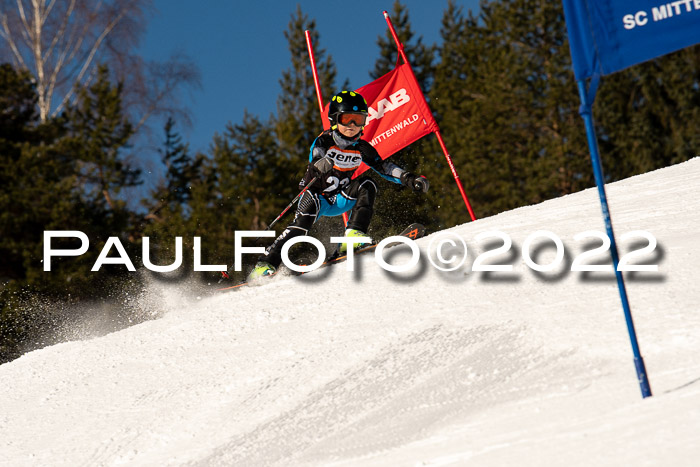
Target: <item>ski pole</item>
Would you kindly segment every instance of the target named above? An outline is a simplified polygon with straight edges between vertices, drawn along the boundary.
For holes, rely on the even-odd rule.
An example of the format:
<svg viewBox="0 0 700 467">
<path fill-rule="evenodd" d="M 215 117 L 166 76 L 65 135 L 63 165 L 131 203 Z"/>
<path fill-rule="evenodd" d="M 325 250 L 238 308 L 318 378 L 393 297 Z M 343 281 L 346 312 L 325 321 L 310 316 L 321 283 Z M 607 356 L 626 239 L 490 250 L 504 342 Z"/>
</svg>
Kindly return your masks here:
<svg viewBox="0 0 700 467">
<path fill-rule="evenodd" d="M 305 188 L 300 191 L 300 192 L 289 204 L 268 226 L 265 230 L 266 231 L 270 230 L 284 215 L 294 204 L 313 184 L 317 179 L 315 176 L 307 185 Z M 256 241 L 260 239 L 260 236 L 254 240 Z"/>
<path fill-rule="evenodd" d="M 311 187 L 318 177 L 313 177 L 312 179 L 288 205 L 268 226 L 265 230 L 266 231 L 270 230 L 274 224 L 278 222 L 284 215 L 304 193 Z M 222 276 L 219 281 L 220 282 L 225 279 L 229 279 L 230 267 L 229 270 L 221 272 Z M 255 241 L 259 240 L 262 237 L 256 237 Z"/>
</svg>

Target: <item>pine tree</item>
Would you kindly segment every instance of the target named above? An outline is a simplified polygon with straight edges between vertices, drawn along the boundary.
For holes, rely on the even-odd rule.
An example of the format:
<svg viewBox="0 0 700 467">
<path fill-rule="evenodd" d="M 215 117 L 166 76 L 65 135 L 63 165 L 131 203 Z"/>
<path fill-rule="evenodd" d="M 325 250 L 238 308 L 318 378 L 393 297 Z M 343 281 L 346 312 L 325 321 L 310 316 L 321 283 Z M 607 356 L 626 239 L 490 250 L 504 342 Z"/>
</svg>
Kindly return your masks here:
<svg viewBox="0 0 700 467">
<path fill-rule="evenodd" d="M 101 66 L 98 70 L 96 82 L 87 88 L 81 88 L 78 92 L 79 102 L 74 106 L 69 107 L 65 115 L 68 122 L 68 132 L 63 145 L 73 151 L 80 163 L 79 171 L 86 198 L 91 202 L 98 204 L 113 212 L 124 209 L 126 203 L 116 197 L 122 189 L 129 186 L 137 186 L 140 182 L 140 171 L 133 168 L 127 157 L 123 154 L 133 133 L 133 127 L 123 113 L 121 104 L 122 84 L 112 85 L 109 81 L 107 67 Z"/>
<path fill-rule="evenodd" d="M 570 58 L 561 5 L 530 0 L 506 0 L 498 2 L 482 2 L 479 16 L 470 13 L 465 19 L 452 4 L 443 20 L 443 44 L 432 98 L 444 136 L 478 217 L 489 215 L 526 204 L 534 203 L 584 188 L 591 184 L 585 147 L 585 135 L 579 122 L 577 94 L 571 75 Z M 444 213 L 454 219 L 455 214 L 448 212 Z"/>
<path fill-rule="evenodd" d="M 48 187 L 50 194 L 53 190 L 43 173 L 51 173 L 50 166 L 58 174 L 62 174 L 65 167 L 58 167 L 58 161 L 46 161 L 39 152 L 34 158 L 31 150 L 34 146 L 51 142 L 48 132 L 48 125 L 41 125 L 35 105 L 38 98 L 31 75 L 25 71 L 17 71 L 7 63 L 0 66 L 0 106 L 3 110 L 0 114 L 0 237 L 0 255 L 3 259 L 0 268 L 0 279 L 3 283 L 26 280 L 28 255 L 35 252 L 32 246 L 39 242 L 31 235 L 40 235 L 41 222 L 37 220 L 36 204 L 44 189 Z M 48 162 L 48 167 L 39 162 Z"/>
<path fill-rule="evenodd" d="M 22 244 L 23 236 L 17 228 L 17 213 L 14 208 L 23 203 L 22 197 L 29 196 L 30 192 L 20 193 L 14 192 L 19 186 L 17 179 L 23 143 L 34 138 L 35 127 L 38 122 L 38 116 L 35 111 L 37 96 L 29 72 L 18 72 L 8 64 L 1 64 L 0 69 L 0 106 L 3 110 L 0 115 L 0 236 L 3 240 L 0 244 L 0 255 L 3 259 L 0 268 L 0 279 L 3 283 L 7 280 L 24 276 L 21 271 L 22 257 Z"/>
<path fill-rule="evenodd" d="M 417 80 L 424 93 L 428 94 L 432 85 L 434 72 L 434 63 L 436 45 L 424 45 L 422 37 L 416 37 L 411 26 L 408 8 L 398 0 L 394 0 L 390 17 L 399 39 L 404 47 L 404 52 L 412 67 Z M 370 73 L 371 79 L 377 79 L 395 68 L 400 61 L 397 47 L 390 32 L 387 27 L 386 35 L 378 37 L 377 41 L 380 51 L 380 57 L 375 63 L 374 70 Z"/>
<path fill-rule="evenodd" d="M 199 174 L 203 161 L 203 156 L 199 153 L 193 158 L 189 153 L 189 148 L 187 144 L 182 143 L 182 138 L 174 129 L 175 123 L 172 118 L 168 118 L 164 127 L 165 137 L 163 148 L 159 150 L 162 162 L 166 169 L 165 178 L 151 193 L 151 199 L 143 201 L 149 210 L 147 218 L 153 219 L 157 222 L 164 222 L 159 216 L 160 211 L 164 208 L 171 212 L 182 211 L 192 196 L 191 191 L 192 182 L 199 179 Z"/>
<path fill-rule="evenodd" d="M 190 155 L 188 144 L 182 142 L 182 137 L 174 130 L 175 122 L 169 117 L 164 127 L 165 137 L 163 148 L 159 150 L 163 164 L 166 168 L 165 177 L 151 193 L 149 198 L 141 201 L 148 211 L 142 222 L 147 222 L 139 232 L 133 232 L 132 238 L 138 233 L 149 237 L 150 249 L 150 260 L 154 263 L 154 258 L 164 264 L 171 264 L 175 259 L 175 237 L 183 237 L 183 251 L 191 252 L 192 237 L 188 231 L 190 226 L 188 220 L 192 211 L 190 204 L 193 197 L 193 186 L 201 181 L 204 158 L 203 154 Z"/>
<path fill-rule="evenodd" d="M 594 117 L 599 127 L 598 133 L 601 155 L 607 178 L 611 181 L 663 167 L 697 156 L 700 145 L 700 133 L 697 129 L 697 122 L 700 116 L 700 46 L 697 45 L 653 60 L 603 78 L 594 107 Z"/>
<path fill-rule="evenodd" d="M 459 83 L 463 83 L 466 78 L 468 58 L 460 48 L 466 27 L 462 9 L 457 7 L 453 1 L 448 1 L 448 6 L 443 14 L 441 31 L 442 43 L 438 51 L 439 57 L 435 69 L 435 77 L 430 96 L 431 107 L 434 112 L 447 146 L 463 185 L 467 187 L 467 195 L 471 197 L 469 190 L 471 175 L 469 167 L 464 165 L 460 149 L 465 143 L 462 139 L 463 135 L 459 127 L 463 114 L 463 100 L 455 97 L 460 95 L 462 91 Z M 433 200 L 439 220 L 439 228 L 444 228 L 468 221 L 470 217 L 464 205 L 448 164 L 443 155 L 438 144 L 435 140 L 429 152 L 441 155 L 435 158 L 432 166 L 431 189 L 428 194 Z"/>
<path fill-rule="evenodd" d="M 11 132 L 0 137 L 1 154 L 0 177 L 3 181 L 0 194 L 2 241 L 0 253 L 7 262 L 2 266 L 3 287 L 0 293 L 0 362 L 18 356 L 19 347 L 33 348 L 36 340 L 50 328 L 59 325 L 66 317 L 60 309 L 54 310 L 38 305 L 64 300 L 97 299 L 110 293 L 115 280 L 121 281 L 124 276 L 109 269 L 94 274 L 90 270 L 107 236 L 124 236 L 130 214 L 125 208 L 109 209 L 104 196 L 83 184 L 92 175 L 91 185 L 98 186 L 97 180 L 104 179 L 105 183 L 98 185 L 104 189 L 113 189 L 126 179 L 109 171 L 119 163 L 110 160 L 126 142 L 128 123 L 121 120 L 117 106 L 118 94 L 109 93 L 112 88 L 98 81 L 90 93 L 81 89 L 78 111 L 41 123 L 32 108 L 36 98 L 32 76 L 3 66 L 0 72 L 0 101 L 7 103 L 2 118 Z M 48 230 L 77 230 L 86 233 L 93 248 L 80 257 L 53 258 L 50 273 L 43 270 L 43 233 Z M 80 244 L 71 239 L 52 241 L 52 248 L 75 248 Z M 113 129 L 117 136 L 109 136 L 109 128 Z M 110 125 L 114 121 L 122 122 L 116 125 Z M 106 93 L 93 93 L 104 89 Z"/>
<path fill-rule="evenodd" d="M 62 224 L 75 213 L 75 191 L 74 160 L 57 147 L 56 142 L 63 133 L 63 122 L 53 119 L 42 124 L 34 107 L 37 97 L 32 77 L 26 72 L 18 72 L 8 65 L 1 65 L 0 70 L 0 100 L 3 110 L 0 120 L 0 236 L 3 240 L 0 245 L 0 255 L 3 259 L 0 269 L 0 280 L 21 286 L 29 284 L 36 285 L 47 284 L 52 282 L 41 276 L 41 263 L 43 230 L 60 229 Z"/>
<path fill-rule="evenodd" d="M 225 135 L 220 138 L 215 138 L 214 147 L 214 158 L 220 170 L 224 169 L 219 180 L 219 186 L 223 197 L 233 202 L 231 210 L 236 210 L 236 224 L 245 229 L 258 230 L 266 228 L 269 221 L 275 216 L 277 211 L 289 202 L 297 190 L 296 183 L 290 183 L 290 174 L 294 174 L 293 168 L 296 164 L 280 154 L 274 133 L 268 122 L 261 122 L 259 118 L 246 113 L 242 123 L 228 126 Z"/>
<path fill-rule="evenodd" d="M 290 174 L 294 174 L 294 162 L 280 154 L 273 128 L 269 122 L 263 122 L 258 118 L 246 112 L 240 124 L 228 124 L 224 134 L 216 134 L 212 142 L 211 157 L 204 162 L 202 178 L 193 185 L 191 206 L 192 212 L 190 220 L 191 231 L 202 236 L 202 249 L 212 258 L 232 264 L 235 230 L 265 230 L 268 224 L 286 205 L 294 196 L 298 190 Z M 255 260 L 249 256 L 249 263 Z"/>
<path fill-rule="evenodd" d="M 277 101 L 277 113 L 273 122 L 279 146 L 280 153 L 292 161 L 299 178 L 308 162 L 309 148 L 314 139 L 322 130 L 323 123 L 319 111 L 312 71 L 309 59 L 304 31 L 309 29 L 313 45 L 319 80 L 323 97 L 327 100 L 336 92 L 335 88 L 336 68 L 330 55 L 326 56 L 326 51 L 321 47 L 315 21 L 308 18 L 299 5 L 284 34 L 288 42 L 291 61 L 291 67 L 283 72 L 280 82 L 281 91 Z"/>
<path fill-rule="evenodd" d="M 428 195 L 414 193 L 408 189 L 380 180 L 381 192 L 375 206 L 375 215 L 371 227 L 374 236 L 380 237 L 397 232 L 412 222 L 421 222 L 433 229 L 439 225 L 437 206 Z M 395 0 L 390 16 L 398 37 L 404 47 L 404 51 L 411 65 L 421 89 L 427 94 L 433 81 L 434 69 L 433 65 L 436 47 L 424 45 L 422 37 L 416 37 L 412 29 L 408 10 L 400 1 Z M 435 175 L 434 169 L 438 155 L 430 142 L 431 137 L 427 137 L 392 155 L 390 160 L 410 172 L 424 174 L 431 182 L 431 190 L 434 185 L 431 181 Z M 388 28 L 385 35 L 378 38 L 379 56 L 370 75 L 374 80 L 395 69 L 397 64 L 398 48 Z"/>
</svg>

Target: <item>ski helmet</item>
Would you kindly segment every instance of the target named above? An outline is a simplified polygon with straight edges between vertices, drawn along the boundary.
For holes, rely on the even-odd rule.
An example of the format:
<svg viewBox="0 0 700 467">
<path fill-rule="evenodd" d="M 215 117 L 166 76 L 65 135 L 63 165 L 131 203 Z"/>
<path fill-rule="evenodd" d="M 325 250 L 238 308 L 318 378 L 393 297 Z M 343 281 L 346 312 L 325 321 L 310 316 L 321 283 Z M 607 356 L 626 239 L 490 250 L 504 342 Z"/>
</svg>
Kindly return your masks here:
<svg viewBox="0 0 700 467">
<path fill-rule="evenodd" d="M 356 92 L 344 90 L 333 96 L 329 106 L 328 117 L 330 121 L 332 129 L 336 129 L 338 122 L 338 115 L 346 113 L 368 115 L 368 106 L 363 96 Z"/>
</svg>

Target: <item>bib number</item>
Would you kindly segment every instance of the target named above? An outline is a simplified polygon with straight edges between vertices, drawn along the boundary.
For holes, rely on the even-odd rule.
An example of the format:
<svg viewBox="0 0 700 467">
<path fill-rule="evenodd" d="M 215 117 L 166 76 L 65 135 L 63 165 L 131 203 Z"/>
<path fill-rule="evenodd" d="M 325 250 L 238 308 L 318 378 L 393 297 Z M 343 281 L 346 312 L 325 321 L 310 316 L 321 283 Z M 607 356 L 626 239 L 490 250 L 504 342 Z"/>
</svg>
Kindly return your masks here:
<svg viewBox="0 0 700 467">
<path fill-rule="evenodd" d="M 341 180 L 335 176 L 329 176 L 325 181 L 330 185 L 323 192 L 332 192 L 339 188 L 341 189 L 348 185 L 350 181 L 350 179 L 346 177 Z"/>
</svg>

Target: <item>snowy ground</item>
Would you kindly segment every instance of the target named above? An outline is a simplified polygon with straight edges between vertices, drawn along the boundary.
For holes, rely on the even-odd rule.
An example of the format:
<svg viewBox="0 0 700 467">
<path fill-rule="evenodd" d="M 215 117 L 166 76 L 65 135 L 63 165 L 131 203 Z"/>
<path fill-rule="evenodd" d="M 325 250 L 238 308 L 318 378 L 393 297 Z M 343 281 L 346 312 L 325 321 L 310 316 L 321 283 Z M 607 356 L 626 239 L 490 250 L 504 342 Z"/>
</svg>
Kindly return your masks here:
<svg viewBox="0 0 700 467">
<path fill-rule="evenodd" d="M 659 265 L 659 272 L 626 273 L 628 291 L 654 397 L 642 400 L 613 273 L 567 272 L 575 256 L 599 243 L 572 239 L 579 232 L 604 229 L 594 189 L 459 226 L 450 231 L 467 241 L 471 254 L 463 267 L 451 273 L 438 272 L 425 258 L 432 235 L 418 242 L 424 258 L 414 271 L 400 275 L 385 272 L 367 255 L 352 274 L 341 265 L 301 277 L 277 276 L 266 285 L 200 298 L 180 287 L 153 285 L 163 317 L 98 338 L 61 344 L 30 353 L 0 368 L 0 464 L 9 466 L 50 465 L 416 465 L 541 466 L 700 465 L 700 158 L 614 184 L 607 188 L 617 237 L 634 230 L 648 230 L 658 241 L 658 247 L 635 262 Z M 522 244 L 531 233 L 546 228 L 561 238 L 567 253 L 562 267 L 550 273 L 536 273 L 521 260 Z M 489 263 L 513 264 L 513 272 L 471 272 L 475 255 L 501 243 L 473 240 L 478 234 L 496 229 L 511 236 L 514 248 Z M 531 248 L 538 263 L 546 264 L 555 256 L 553 247 Z M 620 243 L 623 253 L 647 243 L 639 239 Z M 393 261 L 400 265 L 408 255 L 393 253 Z"/>
</svg>

